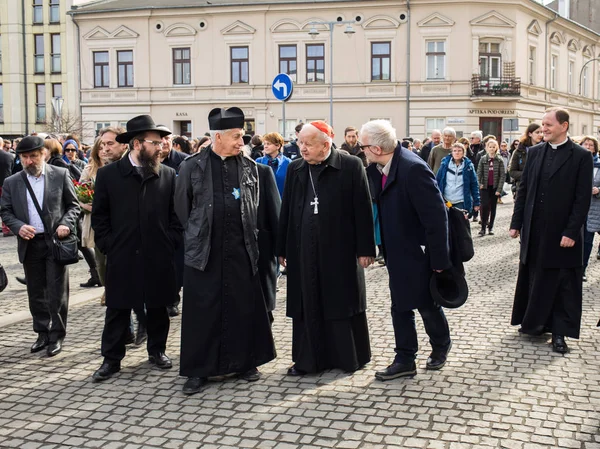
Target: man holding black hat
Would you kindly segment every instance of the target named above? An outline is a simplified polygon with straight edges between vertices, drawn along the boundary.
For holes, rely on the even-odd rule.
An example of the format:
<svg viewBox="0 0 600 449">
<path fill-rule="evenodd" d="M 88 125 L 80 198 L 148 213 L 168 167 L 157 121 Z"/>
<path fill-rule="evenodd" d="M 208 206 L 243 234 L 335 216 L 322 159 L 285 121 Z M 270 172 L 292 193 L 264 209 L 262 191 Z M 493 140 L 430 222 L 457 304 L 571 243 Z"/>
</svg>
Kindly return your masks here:
<svg viewBox="0 0 600 449">
<path fill-rule="evenodd" d="M 188 158 L 181 166 L 176 188 L 176 212 L 184 227 L 185 255 L 184 280 L 184 306 L 182 318 L 181 357 L 180 374 L 188 378 L 183 387 L 184 395 L 200 392 L 208 377 L 237 373 L 246 381 L 256 381 L 261 377 L 257 367 L 275 358 L 275 349 L 258 271 L 259 252 L 257 239 L 258 227 L 259 178 L 256 163 L 242 153 L 244 130 L 244 115 L 241 109 L 235 107 L 227 109 L 214 108 L 208 115 L 212 144 L 203 151 Z"/>
<path fill-rule="evenodd" d="M 172 368 L 172 363 L 165 353 L 169 327 L 167 307 L 173 300 L 176 290 L 174 259 L 175 248 L 181 238 L 182 229 L 174 211 L 175 171 L 159 162 L 163 138 L 169 131 L 158 128 L 150 116 L 143 115 L 131 119 L 127 124 L 127 132 L 116 136 L 117 143 L 129 143 L 130 152 L 116 162 L 99 169 L 97 176 L 92 211 L 92 226 L 95 232 L 95 244 L 107 257 L 106 282 L 106 317 L 102 340 L 103 365 L 93 374 L 93 380 L 100 381 L 107 379 L 120 370 L 120 362 L 124 357 L 131 312 L 135 308 L 146 308 L 147 346 L 149 362 L 161 369 Z"/>
<path fill-rule="evenodd" d="M 33 329 L 38 334 L 38 338 L 31 348 L 31 352 L 38 352 L 45 348 L 49 357 L 60 353 L 66 332 L 68 305 L 68 271 L 66 266 L 60 265 L 54 261 L 50 247 L 53 233 L 62 239 L 75 231 L 80 209 L 72 181 L 66 169 L 47 165 L 44 160 L 44 140 L 36 136 L 29 136 L 22 139 L 16 149 L 17 157 L 21 160 L 23 171 L 7 178 L 4 183 L 0 205 L 0 214 L 4 223 L 18 236 L 18 249 L 19 261 L 24 265 L 30 309 L 33 319 Z M 31 192 L 32 190 L 43 216 L 39 214 Z"/>
<path fill-rule="evenodd" d="M 372 194 L 377 200 L 380 215 L 381 231 L 384 255 L 390 278 L 390 287 L 392 304 L 391 311 L 395 337 L 395 360 L 386 369 L 376 372 L 375 377 L 380 380 L 388 380 L 400 377 L 414 376 L 417 371 L 415 362 L 418 346 L 414 309 L 418 309 L 433 349 L 426 363 L 426 369 L 437 370 L 443 368 L 451 347 L 451 341 L 448 323 L 440 305 L 435 303 L 432 297 L 430 286 L 434 272 L 441 272 L 451 267 L 449 248 L 448 219 L 445 204 L 432 172 L 422 159 L 398 143 L 395 130 L 387 120 L 374 120 L 363 125 L 360 134 L 368 159 L 374 162 L 366 170 L 375 190 Z M 442 286 L 447 280 L 436 280 Z"/>
</svg>

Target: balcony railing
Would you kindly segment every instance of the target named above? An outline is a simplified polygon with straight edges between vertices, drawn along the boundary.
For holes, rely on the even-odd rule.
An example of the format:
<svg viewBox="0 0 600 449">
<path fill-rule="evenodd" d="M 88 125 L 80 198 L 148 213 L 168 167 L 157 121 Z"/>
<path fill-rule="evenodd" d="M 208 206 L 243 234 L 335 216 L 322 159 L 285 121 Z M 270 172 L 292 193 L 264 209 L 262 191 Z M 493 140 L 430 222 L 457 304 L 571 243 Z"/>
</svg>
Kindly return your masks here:
<svg viewBox="0 0 600 449">
<path fill-rule="evenodd" d="M 488 78 L 475 74 L 472 78 L 472 96 L 520 96 L 521 88 L 521 82 L 520 78 L 512 77 Z"/>
</svg>

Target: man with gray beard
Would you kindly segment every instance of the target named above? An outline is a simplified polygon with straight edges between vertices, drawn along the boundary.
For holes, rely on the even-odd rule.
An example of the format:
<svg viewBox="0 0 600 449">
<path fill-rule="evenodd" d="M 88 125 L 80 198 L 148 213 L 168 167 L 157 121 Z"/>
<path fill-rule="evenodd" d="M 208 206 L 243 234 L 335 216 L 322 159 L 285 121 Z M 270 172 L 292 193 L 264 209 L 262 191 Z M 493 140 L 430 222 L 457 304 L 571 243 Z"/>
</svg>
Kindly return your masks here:
<svg viewBox="0 0 600 449">
<path fill-rule="evenodd" d="M 169 326 L 167 307 L 172 301 L 176 291 L 174 256 L 175 247 L 182 239 L 182 228 L 174 212 L 175 171 L 159 162 L 163 136 L 170 133 L 157 127 L 150 116 L 143 115 L 134 118 L 127 123 L 127 132 L 116 136 L 117 143 L 129 143 L 130 152 L 119 160 L 98 170 L 92 209 L 92 226 L 95 232 L 95 244 L 107 257 L 106 286 L 106 316 L 101 348 L 104 362 L 92 377 L 94 381 L 106 380 L 119 371 L 124 357 L 131 309 L 146 309 L 147 347 L 150 363 L 161 369 L 172 368 L 171 360 L 165 355 Z"/>
<path fill-rule="evenodd" d="M 46 164 L 44 160 L 44 140 L 36 136 L 28 136 L 23 139 L 16 148 L 17 157 L 21 160 L 23 171 L 7 178 L 3 185 L 0 207 L 2 220 L 18 238 L 18 252 L 19 260 L 24 266 L 30 310 L 33 318 L 33 330 L 38 334 L 38 338 L 31 348 L 31 352 L 38 352 L 45 349 L 48 356 L 56 356 L 62 349 L 62 343 L 66 333 L 68 305 L 68 271 L 66 266 L 57 264 L 52 257 L 51 239 L 54 234 L 60 239 L 75 231 L 80 209 L 72 182 L 67 170 Z M 38 208 L 42 211 L 42 217 L 38 212 Z"/>
</svg>

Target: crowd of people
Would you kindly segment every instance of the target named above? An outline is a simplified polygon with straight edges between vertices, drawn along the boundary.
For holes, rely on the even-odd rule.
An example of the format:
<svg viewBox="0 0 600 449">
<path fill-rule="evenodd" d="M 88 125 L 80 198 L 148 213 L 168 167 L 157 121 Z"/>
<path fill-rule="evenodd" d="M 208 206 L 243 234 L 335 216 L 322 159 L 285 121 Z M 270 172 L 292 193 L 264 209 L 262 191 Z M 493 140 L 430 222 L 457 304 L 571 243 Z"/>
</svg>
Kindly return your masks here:
<svg viewBox="0 0 600 449">
<path fill-rule="evenodd" d="M 424 368 L 436 371 L 444 366 L 453 343 L 434 278 L 464 284 L 464 268 L 456 256 L 449 211 L 459 211 L 462 221 L 480 222 L 479 236 L 493 235 L 496 210 L 510 183 L 515 202 L 509 235 L 521 239 L 520 262 L 511 323 L 527 334 L 551 333 L 553 351 L 567 353 L 566 337 L 579 338 L 582 303 L 582 286 L 595 232 L 600 232 L 600 162 L 596 137 L 570 138 L 568 111 L 558 108 L 546 110 L 541 123 L 530 123 L 521 139 L 509 143 L 475 130 L 467 140 L 450 127 L 434 131 L 424 140 L 398 137 L 388 120 L 371 120 L 358 128 L 346 127 L 339 148 L 334 145 L 335 131 L 326 122 L 316 121 L 296 126 L 296 139 L 286 144 L 280 133 L 246 136 L 241 108 L 213 109 L 208 118 L 210 133 L 198 140 L 177 136 L 145 114 L 131 119 L 125 128 L 103 128 L 91 148 L 84 147 L 76 136 L 27 136 L 0 151 L 1 213 L 4 235 L 17 235 L 19 259 L 23 266 L 36 339 L 30 352 L 46 351 L 48 357 L 60 353 L 66 333 L 68 312 L 68 268 L 53 255 L 57 241 L 76 233 L 81 253 L 90 267 L 91 278 L 82 287 L 103 286 L 102 304 L 107 307 L 101 340 L 102 364 L 91 376 L 97 383 L 118 374 L 128 344 L 146 344 L 150 363 L 163 370 L 173 366 L 166 352 L 171 317 L 177 316 L 183 300 L 180 374 L 187 378 L 182 393 L 199 393 L 209 379 L 233 373 L 250 382 L 260 379 L 258 367 L 277 357 L 271 329 L 278 277 L 287 274 L 286 315 L 292 319 L 292 362 L 287 375 L 300 376 L 334 368 L 353 372 L 371 360 L 364 269 L 378 260 L 388 268 L 395 355 L 390 365 L 376 372 L 376 378 L 384 381 L 416 374 L 417 336 L 414 310 L 422 316 L 432 349 Z M 89 200 L 79 194 L 83 185 Z"/>
</svg>

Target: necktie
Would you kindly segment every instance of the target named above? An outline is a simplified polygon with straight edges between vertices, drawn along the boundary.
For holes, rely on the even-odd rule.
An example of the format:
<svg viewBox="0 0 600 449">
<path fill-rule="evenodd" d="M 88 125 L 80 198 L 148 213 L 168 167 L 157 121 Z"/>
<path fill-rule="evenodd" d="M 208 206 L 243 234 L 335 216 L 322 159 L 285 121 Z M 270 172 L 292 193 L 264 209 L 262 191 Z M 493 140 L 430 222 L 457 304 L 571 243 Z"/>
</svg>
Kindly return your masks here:
<svg viewBox="0 0 600 449">
<path fill-rule="evenodd" d="M 387 175 L 386 175 L 382 173 L 382 190 L 385 186 L 387 181 Z"/>
</svg>

